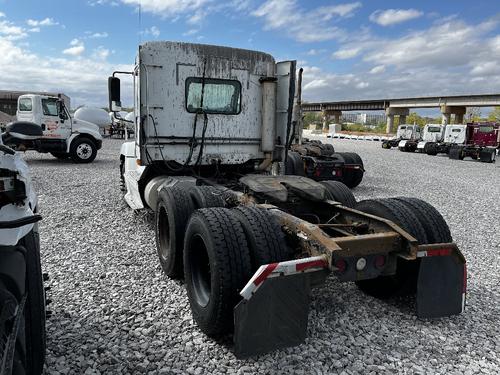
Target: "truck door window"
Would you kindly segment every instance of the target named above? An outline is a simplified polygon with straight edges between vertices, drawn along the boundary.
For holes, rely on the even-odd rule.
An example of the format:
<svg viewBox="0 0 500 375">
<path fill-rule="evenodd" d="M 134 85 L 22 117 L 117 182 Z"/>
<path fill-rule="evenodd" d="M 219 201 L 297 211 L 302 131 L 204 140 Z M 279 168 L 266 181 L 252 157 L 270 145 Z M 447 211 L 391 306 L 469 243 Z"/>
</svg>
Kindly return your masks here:
<svg viewBox="0 0 500 375">
<path fill-rule="evenodd" d="M 53 98 L 48 98 L 50 99 L 42 99 L 42 102 L 43 114 L 49 116 L 58 116 L 57 103 L 57 99 Z"/>
<path fill-rule="evenodd" d="M 488 133 L 493 132 L 494 128 L 493 126 L 480 126 L 479 128 L 479 132 L 484 133 Z"/>
<path fill-rule="evenodd" d="M 452 129 L 452 132 L 461 132 L 461 129 Z"/>
<path fill-rule="evenodd" d="M 19 111 L 24 112 L 28 112 L 32 110 L 32 99 L 30 98 L 21 98 L 19 101 Z"/>
<path fill-rule="evenodd" d="M 439 127 L 429 127 L 428 130 L 430 132 L 441 132 L 441 128 Z"/>
<path fill-rule="evenodd" d="M 241 83 L 236 80 L 210 79 L 206 77 L 203 92 L 203 112 L 210 114 L 220 114 L 235 115 L 240 113 L 241 109 Z M 186 108 L 188 112 L 193 113 L 201 112 L 202 81 L 202 77 L 190 77 L 186 79 Z"/>
</svg>

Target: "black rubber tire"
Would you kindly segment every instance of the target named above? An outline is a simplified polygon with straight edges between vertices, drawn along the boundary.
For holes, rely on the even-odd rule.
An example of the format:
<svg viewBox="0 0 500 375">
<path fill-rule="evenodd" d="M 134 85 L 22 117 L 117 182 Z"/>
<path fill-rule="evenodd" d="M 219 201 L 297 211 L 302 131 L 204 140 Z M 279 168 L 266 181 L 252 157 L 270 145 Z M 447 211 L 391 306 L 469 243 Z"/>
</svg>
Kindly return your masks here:
<svg viewBox="0 0 500 375">
<path fill-rule="evenodd" d="M 290 260 L 291 258 L 291 253 L 286 243 L 284 234 L 280 226 L 273 215 L 268 212 L 267 210 L 255 207 L 236 207 L 233 212 L 241 224 L 249 247 L 252 267 L 254 273 L 261 265 Z"/>
<path fill-rule="evenodd" d="M 68 159 L 70 155 L 69 153 L 63 152 L 51 152 L 50 154 L 58 159 L 63 160 Z"/>
<path fill-rule="evenodd" d="M 187 293 L 193 316 L 201 331 L 209 336 L 216 337 L 231 331 L 234 327 L 233 320 L 233 308 L 241 299 L 239 292 L 252 276 L 249 250 L 243 229 L 238 219 L 230 209 L 222 208 L 207 208 L 198 210 L 191 216 L 187 227 L 184 246 L 184 270 Z"/>
<path fill-rule="evenodd" d="M 285 174 L 290 175 L 305 176 L 304 163 L 300 154 L 296 152 L 290 151 L 289 150 L 287 157 L 286 165 L 286 169 Z"/>
<path fill-rule="evenodd" d="M 120 191 L 121 191 L 125 193 L 126 191 L 126 185 L 124 176 L 125 168 L 125 157 L 121 155 L 120 158 Z"/>
<path fill-rule="evenodd" d="M 324 146 L 328 153 L 328 155 L 330 155 L 336 152 L 335 151 L 335 150 L 333 145 L 328 143 L 325 143 Z"/>
<path fill-rule="evenodd" d="M 326 187 L 327 195 L 327 199 L 333 200 L 339 202 L 344 206 L 351 208 L 355 207 L 357 202 L 353 194 L 349 188 L 343 183 L 339 181 L 327 180 L 329 181 L 325 181 L 319 182 Z"/>
<path fill-rule="evenodd" d="M 427 144 L 425 150 L 426 154 L 432 156 L 436 156 L 438 152 L 437 147 L 437 145 L 433 143 L 432 143 L 428 145 Z"/>
<path fill-rule="evenodd" d="M 69 154 L 74 163 L 89 163 L 93 161 L 96 157 L 97 153 L 97 147 L 94 141 L 87 137 L 78 137 L 71 142 Z M 90 153 L 88 157 L 84 158 L 80 157 L 78 153 L 78 147 L 81 146 L 86 150 L 85 154 Z"/>
<path fill-rule="evenodd" d="M 361 158 L 357 153 L 343 152 L 344 153 L 337 153 L 340 154 L 344 160 L 346 164 L 356 164 L 361 165 L 361 169 L 344 169 L 343 171 L 342 182 L 350 188 L 354 188 L 358 186 L 361 182 L 363 178 L 364 174 L 364 166 L 363 162 Z"/>
<path fill-rule="evenodd" d="M 356 284 L 363 292 L 374 297 L 384 299 L 399 296 L 403 296 L 415 293 L 418 276 L 418 272 L 420 264 L 420 260 L 411 261 L 407 261 L 401 258 L 397 258 L 397 270 L 395 275 L 381 276 L 373 279 L 357 281 Z M 357 210 L 388 219 L 392 221 L 417 239 L 420 244 L 424 244 L 428 243 L 426 232 L 416 215 L 405 205 L 401 202 L 392 199 L 375 199 L 358 202 L 356 206 Z"/>
<path fill-rule="evenodd" d="M 452 159 L 459 160 L 463 160 L 464 158 L 463 146 L 457 146 L 455 145 L 451 147 L 449 151 L 449 158 Z"/>
<path fill-rule="evenodd" d="M 155 216 L 155 235 L 157 252 L 162 269 L 167 276 L 174 279 L 182 277 L 183 271 L 182 261 L 183 257 L 184 236 L 187 223 L 194 210 L 193 204 L 190 197 L 186 191 L 176 186 L 162 188 L 159 192 Z"/>
<path fill-rule="evenodd" d="M 453 241 L 449 227 L 445 220 L 436 208 L 435 208 L 430 204 L 420 199 L 407 197 L 398 197 L 393 199 L 402 203 L 412 210 L 419 220 L 426 233 L 427 239 L 427 243 L 447 243 Z"/>
<path fill-rule="evenodd" d="M 195 209 L 203 208 L 216 207 L 225 207 L 225 202 L 221 194 L 220 190 L 214 187 L 210 186 L 193 186 L 191 185 L 188 189 L 188 193 L 191 198 L 193 205 Z"/>
<path fill-rule="evenodd" d="M 384 149 L 391 149 L 390 143 L 386 141 L 383 141 L 381 147 Z"/>
<path fill-rule="evenodd" d="M 45 291 L 43 285 L 43 279 L 41 266 L 39 240 L 37 230 L 37 224 L 35 224 L 35 228 L 19 242 L 27 249 L 26 266 L 26 287 L 28 295 L 25 307 L 25 329 L 26 333 L 27 371 L 28 374 L 42 374 L 46 350 L 46 335 L 45 324 L 46 320 L 45 299 Z"/>
<path fill-rule="evenodd" d="M 6 373 L 16 375 L 32 374 L 37 375 L 42 374 L 46 351 L 45 310 L 45 295 L 40 260 L 39 238 L 36 224 L 35 228 L 19 241 L 17 248 L 25 248 L 22 252 L 18 250 L 13 250 L 10 264 L 16 267 L 18 277 L 22 278 L 24 273 L 25 280 L 22 284 L 18 284 L 8 275 L 0 274 L 0 360 L 3 360 L 3 352 L 6 348 L 4 341 L 9 335 L 13 335 L 12 329 L 13 320 L 4 320 L 13 316 L 19 307 L 23 297 L 27 296 L 24 306 L 23 317 L 19 322 L 15 343 L 12 362 L 12 371 Z M 0 361 L 0 372 L 4 375 L 2 363 Z M 11 363 L 5 363 L 9 368 Z M 21 270 L 23 274 L 19 274 Z"/>
</svg>

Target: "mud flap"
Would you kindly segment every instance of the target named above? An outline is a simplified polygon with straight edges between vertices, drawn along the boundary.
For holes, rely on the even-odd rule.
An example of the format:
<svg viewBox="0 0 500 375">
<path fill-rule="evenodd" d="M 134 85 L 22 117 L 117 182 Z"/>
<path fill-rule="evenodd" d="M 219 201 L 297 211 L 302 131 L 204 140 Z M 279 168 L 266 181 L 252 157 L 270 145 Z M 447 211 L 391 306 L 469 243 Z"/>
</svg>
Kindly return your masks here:
<svg viewBox="0 0 500 375">
<path fill-rule="evenodd" d="M 324 282 L 329 271 L 327 263 L 323 257 L 313 257 L 278 263 L 261 266 L 254 276 L 240 293 L 244 298 L 234 309 L 234 351 L 238 359 L 266 353 L 276 349 L 299 345 L 304 342 L 307 335 L 307 327 L 311 288 Z"/>
<path fill-rule="evenodd" d="M 455 246 L 452 248 L 436 248 L 418 252 L 421 259 L 417 285 L 417 294 L 416 298 L 417 308 L 417 316 L 420 318 L 435 318 L 459 314 L 465 309 L 466 287 L 466 263 L 464 257 Z"/>
</svg>

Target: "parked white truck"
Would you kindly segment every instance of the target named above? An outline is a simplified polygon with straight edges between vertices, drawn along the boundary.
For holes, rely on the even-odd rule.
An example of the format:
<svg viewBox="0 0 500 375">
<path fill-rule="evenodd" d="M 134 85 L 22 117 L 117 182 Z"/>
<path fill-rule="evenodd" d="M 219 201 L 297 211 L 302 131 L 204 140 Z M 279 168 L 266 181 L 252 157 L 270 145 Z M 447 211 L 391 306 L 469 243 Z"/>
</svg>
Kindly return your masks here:
<svg viewBox="0 0 500 375">
<path fill-rule="evenodd" d="M 419 140 L 421 137 L 421 130 L 418 125 L 402 124 L 398 126 L 397 131 L 395 138 L 382 141 L 382 148 L 386 149 L 390 149 L 397 146 L 400 149 L 405 147 L 407 141 Z"/>
<path fill-rule="evenodd" d="M 441 141 L 428 142 L 426 146 L 425 152 L 429 155 L 435 156 L 439 153 L 443 153 L 448 154 L 450 149 L 453 145 L 463 145 L 466 141 L 467 125 L 463 124 L 449 124 L 445 126 L 444 134 Z"/>
<path fill-rule="evenodd" d="M 18 97 L 17 121 L 7 125 L 6 130 L 2 135 L 3 143 L 18 151 L 34 150 L 44 153 L 48 152 L 57 158 L 63 159 L 70 158 L 77 163 L 88 163 L 93 161 L 102 145 L 102 138 L 97 125 L 83 120 L 72 118 L 62 99 L 55 97 L 33 94 L 26 94 Z"/>
<path fill-rule="evenodd" d="M 417 143 L 415 152 L 425 153 L 429 145 L 432 144 L 442 142 L 444 137 L 446 126 L 441 124 L 426 124 L 424 127 L 421 140 Z"/>
<path fill-rule="evenodd" d="M 301 112 L 293 95 L 300 90 L 295 61 L 277 62 L 267 53 L 217 46 L 157 41 L 142 44 L 139 48 L 134 71 L 128 72 L 134 79 L 135 141 L 123 143 L 120 156 L 120 174 L 126 202 L 134 209 L 152 209 L 155 213 L 155 231 L 157 252 L 163 271 L 171 278 L 184 277 L 193 318 L 204 333 L 217 337 L 234 330 L 235 353 L 239 358 L 302 343 L 306 336 L 311 287 L 322 283 L 328 274 L 332 274 L 340 281 L 354 281 L 363 292 L 380 298 L 416 294 L 417 315 L 424 319 L 461 313 L 465 302 L 465 259 L 452 240 L 448 226 L 440 214 L 428 203 L 412 198 L 386 198 L 357 202 L 349 189 L 339 181 L 318 181 L 302 176 L 284 174 L 290 142 L 300 142 Z M 110 107 L 113 111 L 120 111 L 120 81 L 116 72 L 108 79 Z"/>
<path fill-rule="evenodd" d="M 40 262 L 40 253 L 38 227 L 38 221 L 42 218 L 37 213 L 37 198 L 31 183 L 28 167 L 19 154 L 2 144 L 0 138 L 0 374 L 11 375 L 31 374 L 36 375 L 42 374 L 45 354 L 45 293 Z"/>
</svg>

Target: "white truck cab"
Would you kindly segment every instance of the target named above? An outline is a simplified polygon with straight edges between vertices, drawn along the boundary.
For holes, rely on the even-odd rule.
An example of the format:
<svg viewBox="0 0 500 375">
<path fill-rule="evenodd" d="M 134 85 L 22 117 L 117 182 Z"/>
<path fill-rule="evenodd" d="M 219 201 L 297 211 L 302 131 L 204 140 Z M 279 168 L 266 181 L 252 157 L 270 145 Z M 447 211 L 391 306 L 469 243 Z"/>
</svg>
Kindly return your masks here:
<svg viewBox="0 0 500 375">
<path fill-rule="evenodd" d="M 57 97 L 35 94 L 27 94 L 19 96 L 16 116 L 18 120 L 8 125 L 5 132 L 2 136 L 4 143 L 19 151 L 34 150 L 41 152 L 49 152 L 54 156 L 61 159 L 70 157 L 76 163 L 87 163 L 93 161 L 102 144 L 102 138 L 97 125 L 83 120 L 73 118 L 61 99 Z"/>
<path fill-rule="evenodd" d="M 424 152 L 425 146 L 430 142 L 435 143 L 440 142 L 443 140 L 445 129 L 445 125 L 439 124 L 425 124 L 422 135 L 422 140 L 418 143 L 417 148 L 417 152 Z"/>
<path fill-rule="evenodd" d="M 466 135 L 467 125 L 463 124 L 456 124 L 452 125 L 447 125 L 445 130 L 444 132 L 443 141 L 444 143 L 455 144 L 464 144 L 466 139 Z"/>
<path fill-rule="evenodd" d="M 420 140 L 421 136 L 421 130 L 419 125 L 404 124 L 399 125 L 397 130 L 396 139 L 399 139 L 398 147 L 400 150 L 405 149 L 408 142 L 411 141 L 416 141 Z"/>
</svg>

